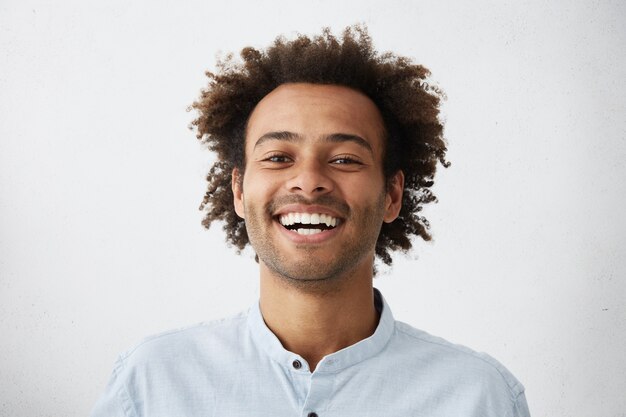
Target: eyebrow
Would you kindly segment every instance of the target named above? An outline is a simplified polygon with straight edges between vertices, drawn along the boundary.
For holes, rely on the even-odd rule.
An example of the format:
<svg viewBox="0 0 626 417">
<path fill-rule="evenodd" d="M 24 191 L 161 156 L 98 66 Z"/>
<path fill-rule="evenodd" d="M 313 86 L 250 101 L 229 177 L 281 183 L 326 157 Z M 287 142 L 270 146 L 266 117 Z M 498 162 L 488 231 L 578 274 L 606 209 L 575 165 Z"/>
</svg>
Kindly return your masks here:
<svg viewBox="0 0 626 417">
<path fill-rule="evenodd" d="M 350 142 L 354 143 L 364 148 L 368 151 L 373 154 L 372 146 L 364 139 L 358 135 L 342 133 L 332 133 L 321 136 L 321 140 L 325 142 L 335 143 Z M 291 142 L 300 142 L 304 140 L 303 136 L 297 133 L 286 131 L 278 131 L 274 132 L 268 132 L 259 137 L 254 146 L 254 149 L 267 141 L 273 140 L 277 140 Z"/>
</svg>

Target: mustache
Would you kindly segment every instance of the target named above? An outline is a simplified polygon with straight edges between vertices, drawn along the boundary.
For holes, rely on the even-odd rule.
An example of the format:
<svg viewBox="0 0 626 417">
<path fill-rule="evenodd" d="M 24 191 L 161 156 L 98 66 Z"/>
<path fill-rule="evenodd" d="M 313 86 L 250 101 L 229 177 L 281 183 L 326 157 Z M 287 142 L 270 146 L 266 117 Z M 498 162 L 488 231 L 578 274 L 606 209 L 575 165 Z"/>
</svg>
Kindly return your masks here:
<svg viewBox="0 0 626 417">
<path fill-rule="evenodd" d="M 312 199 L 307 199 L 299 195 L 287 195 L 285 196 L 277 197 L 269 202 L 266 207 L 266 211 L 270 216 L 278 210 L 281 206 L 289 204 L 316 205 L 324 206 L 334 210 L 342 215 L 342 217 L 347 217 L 350 211 L 349 205 L 335 197 L 329 195 L 325 195 Z"/>
</svg>

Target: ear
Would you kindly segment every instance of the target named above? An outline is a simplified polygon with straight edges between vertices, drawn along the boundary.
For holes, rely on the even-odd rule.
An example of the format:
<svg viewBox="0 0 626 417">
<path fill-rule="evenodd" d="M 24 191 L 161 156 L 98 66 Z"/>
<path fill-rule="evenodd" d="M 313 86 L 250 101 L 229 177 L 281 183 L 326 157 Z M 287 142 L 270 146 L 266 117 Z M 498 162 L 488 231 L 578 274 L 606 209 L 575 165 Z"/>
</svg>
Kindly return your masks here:
<svg viewBox="0 0 626 417">
<path fill-rule="evenodd" d="M 398 217 L 402 204 L 402 200 L 404 185 L 404 173 L 400 170 L 388 181 L 385 202 L 385 211 L 383 219 L 384 223 L 391 223 Z"/>
<path fill-rule="evenodd" d="M 234 208 L 236 213 L 240 218 L 245 219 L 245 212 L 243 200 L 243 179 L 240 172 L 238 168 L 233 168 L 231 175 L 231 186 L 234 198 Z"/>
</svg>

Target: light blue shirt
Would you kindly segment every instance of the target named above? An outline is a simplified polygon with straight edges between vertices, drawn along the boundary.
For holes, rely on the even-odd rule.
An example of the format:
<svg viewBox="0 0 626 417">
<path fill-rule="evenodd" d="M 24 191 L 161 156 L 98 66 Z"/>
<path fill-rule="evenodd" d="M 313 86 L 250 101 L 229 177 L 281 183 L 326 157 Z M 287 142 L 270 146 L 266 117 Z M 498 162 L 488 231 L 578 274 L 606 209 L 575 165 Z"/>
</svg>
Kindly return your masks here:
<svg viewBox="0 0 626 417">
<path fill-rule="evenodd" d="M 302 357 L 283 348 L 280 342 L 264 323 L 258 303 L 247 312 L 232 318 L 203 324 L 147 338 L 137 346 L 119 357 L 108 386 L 92 412 L 92 417 L 207 417 L 211 416 L 232 417 L 288 417 L 392 417 L 415 416 L 440 417 L 516 417 L 529 416 L 523 387 L 502 365 L 492 358 L 430 335 L 394 319 L 388 305 L 375 289 L 377 306 L 381 316 L 375 333 L 370 337 L 323 358 L 312 373 Z"/>
</svg>

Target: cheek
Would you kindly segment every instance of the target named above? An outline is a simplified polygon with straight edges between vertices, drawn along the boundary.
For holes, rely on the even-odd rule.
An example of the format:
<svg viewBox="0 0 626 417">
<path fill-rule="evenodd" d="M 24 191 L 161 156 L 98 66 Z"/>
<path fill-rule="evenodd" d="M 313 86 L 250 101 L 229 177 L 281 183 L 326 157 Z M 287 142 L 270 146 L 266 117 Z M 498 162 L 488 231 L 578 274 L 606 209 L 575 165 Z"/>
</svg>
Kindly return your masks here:
<svg viewBox="0 0 626 417">
<path fill-rule="evenodd" d="M 276 182 L 272 179 L 257 173 L 250 175 L 244 179 L 243 188 L 243 204 L 249 209 L 252 207 L 263 207 L 275 196 L 277 188 Z"/>
<path fill-rule="evenodd" d="M 244 178 L 244 193 L 247 193 L 251 198 L 254 194 L 256 198 L 273 194 L 277 191 L 284 182 L 284 179 L 278 174 L 270 172 L 257 171 L 257 172 L 252 173 Z"/>
<path fill-rule="evenodd" d="M 340 187 L 346 198 L 363 201 L 368 201 L 379 196 L 384 190 L 384 180 L 382 177 L 362 176 L 350 176 L 340 182 Z"/>
</svg>

